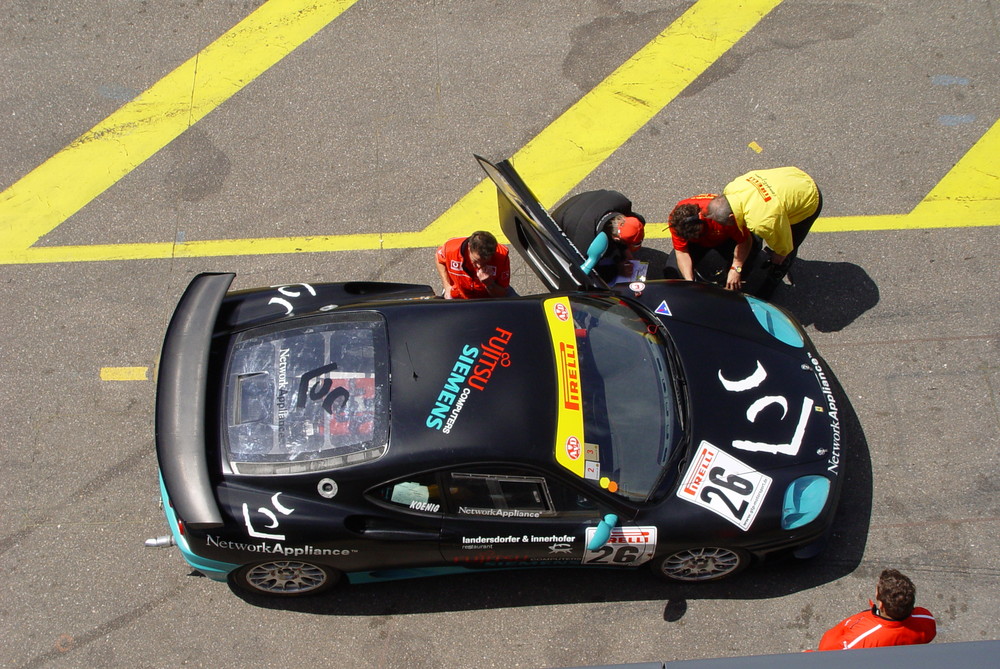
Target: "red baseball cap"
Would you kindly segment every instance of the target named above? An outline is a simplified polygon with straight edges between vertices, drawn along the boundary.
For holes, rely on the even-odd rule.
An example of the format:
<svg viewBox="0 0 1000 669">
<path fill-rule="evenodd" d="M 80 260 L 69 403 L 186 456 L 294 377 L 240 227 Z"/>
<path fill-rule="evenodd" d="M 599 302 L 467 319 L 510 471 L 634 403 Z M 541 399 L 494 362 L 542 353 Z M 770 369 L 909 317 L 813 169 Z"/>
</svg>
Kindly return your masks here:
<svg viewBox="0 0 1000 669">
<path fill-rule="evenodd" d="M 639 219 L 633 216 L 626 216 L 619 229 L 619 237 L 622 242 L 631 246 L 639 246 L 642 242 L 644 238 L 644 225 Z"/>
</svg>

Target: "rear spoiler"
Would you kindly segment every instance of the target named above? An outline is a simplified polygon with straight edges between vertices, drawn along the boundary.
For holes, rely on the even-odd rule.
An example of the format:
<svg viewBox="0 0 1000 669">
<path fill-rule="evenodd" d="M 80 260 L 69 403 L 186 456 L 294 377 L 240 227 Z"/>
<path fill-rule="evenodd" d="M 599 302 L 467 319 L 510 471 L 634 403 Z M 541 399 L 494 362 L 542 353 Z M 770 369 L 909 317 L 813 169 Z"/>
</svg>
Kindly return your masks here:
<svg viewBox="0 0 1000 669">
<path fill-rule="evenodd" d="M 209 354 L 215 323 L 224 298 L 235 277 L 234 273 L 206 274 L 195 276 L 183 294 L 174 312 L 166 333 L 159 363 L 155 418 L 155 435 L 158 460 L 166 491 L 176 513 L 186 526 L 195 529 L 207 529 L 223 526 L 223 520 L 213 491 L 206 454 L 205 433 L 205 420 Z"/>
</svg>

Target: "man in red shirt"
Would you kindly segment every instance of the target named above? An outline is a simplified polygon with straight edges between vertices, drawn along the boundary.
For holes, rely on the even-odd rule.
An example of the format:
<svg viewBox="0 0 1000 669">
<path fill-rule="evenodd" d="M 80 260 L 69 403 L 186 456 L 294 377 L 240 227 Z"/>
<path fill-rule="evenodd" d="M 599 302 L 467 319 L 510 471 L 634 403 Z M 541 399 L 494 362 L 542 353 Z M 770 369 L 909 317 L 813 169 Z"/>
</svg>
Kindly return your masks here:
<svg viewBox="0 0 1000 669">
<path fill-rule="evenodd" d="M 443 296 L 447 299 L 464 299 L 498 297 L 514 294 L 510 286 L 510 262 L 507 248 L 499 244 L 494 235 L 487 231 L 478 231 L 466 238 L 452 238 L 436 250 L 436 265 L 443 284 Z"/>
<path fill-rule="evenodd" d="M 929 643 L 936 636 L 936 621 L 927 609 L 915 606 L 915 588 L 910 579 L 895 569 L 886 569 L 880 575 L 872 608 L 847 618 L 824 634 L 819 645 L 819 650 L 832 650 L 856 648 L 866 648 Z"/>
<path fill-rule="evenodd" d="M 703 194 L 679 201 L 670 214 L 668 220 L 674 251 L 668 266 L 673 267 L 685 280 L 694 280 L 696 268 L 710 251 L 718 253 L 729 267 L 725 277 L 725 287 L 731 290 L 740 290 L 760 246 L 753 235 L 743 227 L 718 223 L 707 216 L 708 205 L 717 196 L 713 194 Z"/>
</svg>

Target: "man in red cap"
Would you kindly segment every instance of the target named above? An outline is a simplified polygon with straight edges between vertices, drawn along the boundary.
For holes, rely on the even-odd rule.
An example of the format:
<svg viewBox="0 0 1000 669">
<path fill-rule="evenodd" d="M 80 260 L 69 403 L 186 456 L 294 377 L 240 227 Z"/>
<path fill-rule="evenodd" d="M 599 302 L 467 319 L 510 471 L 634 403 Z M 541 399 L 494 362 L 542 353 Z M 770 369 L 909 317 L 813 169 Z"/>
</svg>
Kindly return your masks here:
<svg viewBox="0 0 1000 669">
<path fill-rule="evenodd" d="M 586 272 L 594 268 L 606 282 L 611 282 L 620 274 L 627 274 L 632 270 L 628 262 L 640 247 L 644 238 L 644 218 L 633 211 L 631 201 L 620 192 L 608 190 L 597 190 L 577 194 L 556 207 L 552 213 L 553 218 L 574 245 L 588 260 L 583 266 Z"/>
</svg>

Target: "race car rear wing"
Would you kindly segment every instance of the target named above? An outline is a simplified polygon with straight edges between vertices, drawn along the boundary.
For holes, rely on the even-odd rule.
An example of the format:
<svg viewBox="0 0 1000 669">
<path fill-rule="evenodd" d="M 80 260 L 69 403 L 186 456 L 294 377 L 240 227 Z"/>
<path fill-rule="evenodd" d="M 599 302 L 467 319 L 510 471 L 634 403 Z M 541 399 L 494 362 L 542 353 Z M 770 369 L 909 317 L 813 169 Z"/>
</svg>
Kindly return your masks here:
<svg viewBox="0 0 1000 669">
<path fill-rule="evenodd" d="M 189 284 L 175 310 L 166 333 L 159 363 L 155 419 L 155 436 L 158 461 L 166 490 L 177 516 L 191 529 L 205 529 L 223 526 L 223 520 L 213 492 L 206 455 L 205 432 L 205 416 L 210 344 L 218 313 L 235 274 L 200 274 Z"/>
</svg>

